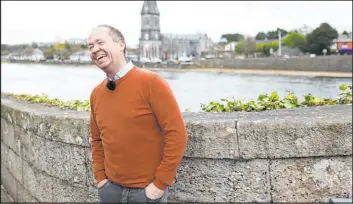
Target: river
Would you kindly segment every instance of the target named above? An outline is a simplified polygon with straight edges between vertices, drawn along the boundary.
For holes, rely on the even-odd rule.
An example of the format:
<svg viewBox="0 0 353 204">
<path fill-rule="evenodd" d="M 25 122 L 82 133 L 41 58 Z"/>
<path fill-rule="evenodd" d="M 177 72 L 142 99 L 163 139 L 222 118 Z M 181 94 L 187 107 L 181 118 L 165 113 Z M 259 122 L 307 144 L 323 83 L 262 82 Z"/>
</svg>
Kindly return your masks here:
<svg viewBox="0 0 353 204">
<path fill-rule="evenodd" d="M 245 99 L 256 100 L 259 94 L 277 91 L 281 97 L 286 95 L 286 90 L 293 91 L 301 101 L 304 94 L 310 93 L 316 96 L 323 97 L 335 97 L 339 92 L 339 86 L 343 83 L 351 84 L 351 78 L 316 78 L 292 76 L 249 75 L 234 74 L 230 73 L 184 72 L 156 71 L 170 84 L 182 111 L 188 109 L 194 112 L 200 111 L 200 103 L 206 103 L 223 98 L 230 98 L 234 96 L 237 99 Z M 93 88 L 104 79 L 105 75 L 100 69 L 94 66 L 47 65 L 41 64 L 23 64 L 1 63 L 1 91 L 19 94 L 23 93 L 30 94 L 39 94 L 44 93 L 52 98 L 56 97 L 62 100 L 71 100 L 76 99 L 81 100 L 88 99 Z"/>
</svg>

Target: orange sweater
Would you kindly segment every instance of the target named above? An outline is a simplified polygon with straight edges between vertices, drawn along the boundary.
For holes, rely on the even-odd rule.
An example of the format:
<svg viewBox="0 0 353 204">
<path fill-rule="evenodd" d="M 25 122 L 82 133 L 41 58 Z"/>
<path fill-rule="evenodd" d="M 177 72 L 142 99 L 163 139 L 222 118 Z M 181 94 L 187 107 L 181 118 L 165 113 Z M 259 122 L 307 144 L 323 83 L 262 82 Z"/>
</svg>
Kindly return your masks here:
<svg viewBox="0 0 353 204">
<path fill-rule="evenodd" d="M 172 184 L 177 168 L 181 161 L 186 147 L 187 139 L 187 134 L 184 122 L 177 102 L 170 88 L 164 79 L 156 73 L 134 67 L 124 76 L 116 81 L 116 89 L 112 91 L 106 88 L 107 79 L 93 89 L 90 99 L 91 111 L 90 130 L 92 153 L 93 172 L 97 183 L 106 178 L 121 185 L 128 187 L 143 188 L 152 182 L 159 188 L 163 190 Z"/>
</svg>

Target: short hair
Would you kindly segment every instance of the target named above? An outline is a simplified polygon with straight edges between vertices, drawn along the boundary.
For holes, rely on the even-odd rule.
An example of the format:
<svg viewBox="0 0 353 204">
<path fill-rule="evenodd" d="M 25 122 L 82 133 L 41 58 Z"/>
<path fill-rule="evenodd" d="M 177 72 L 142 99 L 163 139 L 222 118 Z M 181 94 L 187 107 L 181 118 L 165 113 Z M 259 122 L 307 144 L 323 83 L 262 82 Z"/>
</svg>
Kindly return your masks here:
<svg viewBox="0 0 353 204">
<path fill-rule="evenodd" d="M 121 32 L 117 29 L 111 26 L 103 24 L 104 25 L 100 25 L 96 27 L 105 27 L 109 29 L 109 34 L 112 38 L 114 42 L 119 42 L 117 41 L 122 40 L 125 46 L 124 49 L 124 55 L 126 55 L 126 43 L 124 37 Z"/>
</svg>

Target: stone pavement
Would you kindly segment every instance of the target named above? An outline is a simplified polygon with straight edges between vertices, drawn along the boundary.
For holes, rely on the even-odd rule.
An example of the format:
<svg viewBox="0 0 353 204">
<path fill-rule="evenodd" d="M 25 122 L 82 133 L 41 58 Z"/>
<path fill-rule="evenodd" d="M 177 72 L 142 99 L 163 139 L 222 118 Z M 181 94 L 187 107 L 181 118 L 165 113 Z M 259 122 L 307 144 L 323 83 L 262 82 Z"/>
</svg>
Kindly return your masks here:
<svg viewBox="0 0 353 204">
<path fill-rule="evenodd" d="M 13 202 L 13 200 L 10 196 L 6 191 L 4 187 L 3 186 L 2 184 L 1 186 L 1 203 L 6 202 Z"/>
</svg>

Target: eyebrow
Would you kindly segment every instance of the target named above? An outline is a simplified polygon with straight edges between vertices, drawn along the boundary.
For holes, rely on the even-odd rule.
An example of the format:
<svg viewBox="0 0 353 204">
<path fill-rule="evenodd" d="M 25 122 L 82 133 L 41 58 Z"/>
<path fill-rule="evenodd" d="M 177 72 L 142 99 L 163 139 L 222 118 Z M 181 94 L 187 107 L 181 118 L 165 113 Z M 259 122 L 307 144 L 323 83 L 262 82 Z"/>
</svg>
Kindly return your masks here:
<svg viewBox="0 0 353 204">
<path fill-rule="evenodd" d="M 101 41 L 105 41 L 102 39 L 96 39 L 95 42 Z M 92 43 L 87 44 L 90 45 L 92 45 Z"/>
</svg>

